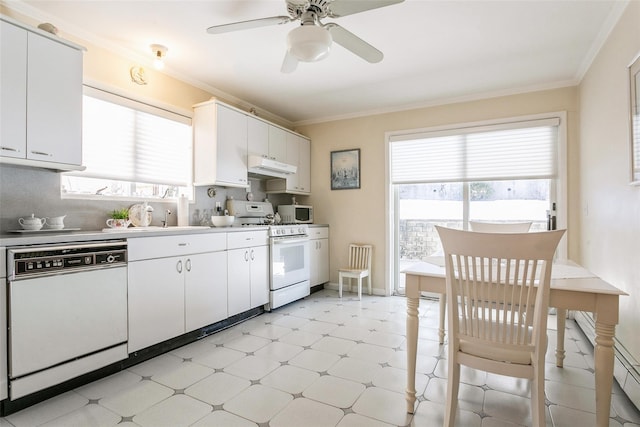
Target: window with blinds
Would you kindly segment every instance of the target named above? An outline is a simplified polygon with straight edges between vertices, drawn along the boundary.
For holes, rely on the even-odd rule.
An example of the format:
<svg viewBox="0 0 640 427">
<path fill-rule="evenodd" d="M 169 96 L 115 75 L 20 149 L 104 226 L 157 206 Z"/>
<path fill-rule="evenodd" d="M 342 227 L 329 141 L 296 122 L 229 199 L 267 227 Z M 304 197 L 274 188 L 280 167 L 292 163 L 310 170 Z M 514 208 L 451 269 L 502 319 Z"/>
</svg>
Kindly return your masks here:
<svg viewBox="0 0 640 427">
<path fill-rule="evenodd" d="M 389 149 L 389 178 L 392 190 L 390 202 L 393 211 L 388 225 L 395 247 L 389 248 L 394 255 L 392 266 L 395 290 L 402 293 L 404 276 L 400 273 L 404 267 L 441 253 L 441 244 L 434 226 L 438 225 L 468 230 L 470 221 L 507 223 L 530 222 L 532 231 L 546 230 L 551 216 L 565 211 L 564 192 L 566 177 L 561 162 L 565 152 L 564 129 L 560 120 L 564 115 L 560 112 L 557 116 L 506 119 L 502 122 L 462 124 L 451 127 L 393 133 L 388 137 Z"/>
<path fill-rule="evenodd" d="M 391 149 L 391 184 L 490 181 L 510 179 L 539 179 L 552 178 L 557 175 L 557 152 L 558 118 L 534 121 L 458 129 L 446 131 L 394 136 L 390 137 Z"/>
<path fill-rule="evenodd" d="M 147 198 L 172 198 L 180 194 L 191 195 L 190 184 L 192 180 L 192 134 L 190 118 L 159 108 L 91 88 L 86 88 L 83 100 L 83 164 L 87 170 L 65 174 L 62 178 L 62 192 L 67 195 L 93 194 L 103 196 Z"/>
</svg>

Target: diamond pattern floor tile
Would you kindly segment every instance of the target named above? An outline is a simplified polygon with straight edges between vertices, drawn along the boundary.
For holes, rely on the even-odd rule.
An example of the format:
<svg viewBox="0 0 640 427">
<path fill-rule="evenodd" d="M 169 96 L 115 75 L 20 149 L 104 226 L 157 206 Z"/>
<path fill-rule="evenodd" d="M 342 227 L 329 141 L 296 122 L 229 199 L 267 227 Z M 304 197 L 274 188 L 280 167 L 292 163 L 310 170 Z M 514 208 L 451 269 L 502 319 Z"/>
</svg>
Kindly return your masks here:
<svg viewBox="0 0 640 427">
<path fill-rule="evenodd" d="M 310 386 L 304 390 L 303 395 L 305 397 L 340 408 L 347 408 L 351 407 L 366 388 L 363 384 L 327 375 L 321 377 Z"/>
<path fill-rule="evenodd" d="M 211 406 L 183 394 L 179 394 L 171 397 L 150 408 L 133 418 L 133 422 L 143 427 L 186 427 L 210 413 L 213 410 Z"/>
<path fill-rule="evenodd" d="M 323 290 L 304 299 L 263 314 L 115 374 L 0 419 L 0 427 L 55 426 L 138 427 L 142 426 L 249 427 L 337 426 L 342 427 L 442 426 L 447 382 L 447 346 L 437 342 L 438 301 L 421 299 L 416 385 L 418 399 L 415 415 L 406 414 L 406 300 L 402 297 L 381 297 L 364 295 L 362 300 L 347 292 L 341 300 L 335 291 Z M 566 328 L 566 349 L 565 368 L 556 368 L 554 349 L 550 347 L 546 355 L 547 427 L 595 426 L 594 401 L 593 348 L 574 321 L 568 320 Z M 463 367 L 455 426 L 461 427 L 519 427 L 530 424 L 530 381 L 491 374 Z M 610 427 L 640 427 L 640 413 L 615 384 Z M 549 316 L 549 343 L 555 342 L 555 316 Z"/>
<path fill-rule="evenodd" d="M 227 411 L 248 419 L 257 423 L 266 423 L 289 404 L 293 399 L 292 395 L 279 390 L 272 389 L 261 385 L 255 385 L 250 387 L 224 404 L 223 408 Z"/>
<path fill-rule="evenodd" d="M 275 416 L 269 423 L 269 427 L 297 427 L 305 425 L 313 425 L 315 427 L 334 427 L 344 415 L 344 412 L 337 408 L 318 402 L 309 399 L 299 398 L 290 403 L 287 407 Z M 314 421 L 310 424 L 309 419 Z"/>
<path fill-rule="evenodd" d="M 212 375 L 193 385 L 185 390 L 185 394 L 212 405 L 221 405 L 225 402 L 238 394 L 251 385 L 251 381 L 232 375 L 222 372 Z"/>
</svg>

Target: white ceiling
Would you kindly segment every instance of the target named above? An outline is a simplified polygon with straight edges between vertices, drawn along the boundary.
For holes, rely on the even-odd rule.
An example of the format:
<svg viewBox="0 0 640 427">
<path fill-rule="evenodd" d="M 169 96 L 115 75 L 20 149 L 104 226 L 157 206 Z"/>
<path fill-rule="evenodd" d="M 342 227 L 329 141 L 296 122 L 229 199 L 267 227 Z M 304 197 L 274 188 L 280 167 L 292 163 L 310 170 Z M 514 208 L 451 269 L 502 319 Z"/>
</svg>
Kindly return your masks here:
<svg viewBox="0 0 640 427">
<path fill-rule="evenodd" d="M 627 4 L 627 0 L 540 0 L 532 1 L 510 0 L 407 0 L 403 3 L 323 22 L 336 22 L 383 52 L 385 56 L 381 63 L 369 64 L 335 43 L 328 58 L 316 63 L 301 63 L 293 74 L 282 74 L 280 70 L 286 47 L 286 35 L 297 23 L 259 28 L 218 35 L 207 35 L 206 28 L 213 25 L 287 14 L 285 0 L 118 0 L 23 0 L 1 0 L 6 6 L 44 22 L 51 22 L 59 28 L 61 37 L 70 34 L 150 65 L 152 56 L 149 44 L 158 43 L 168 47 L 165 72 L 216 94 L 274 114 L 295 125 L 325 120 L 526 91 L 574 85 L 579 82 L 597 51 Z"/>
</svg>

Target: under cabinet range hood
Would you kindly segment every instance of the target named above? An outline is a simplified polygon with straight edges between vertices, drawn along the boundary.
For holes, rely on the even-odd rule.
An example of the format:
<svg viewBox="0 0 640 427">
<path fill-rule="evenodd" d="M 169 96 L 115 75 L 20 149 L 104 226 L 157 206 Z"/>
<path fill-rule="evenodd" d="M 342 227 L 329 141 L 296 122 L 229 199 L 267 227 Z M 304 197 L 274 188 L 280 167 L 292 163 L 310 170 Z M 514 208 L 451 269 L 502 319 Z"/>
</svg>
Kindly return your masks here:
<svg viewBox="0 0 640 427">
<path fill-rule="evenodd" d="M 289 175 L 295 174 L 297 170 L 297 166 L 280 162 L 275 160 L 266 158 L 258 155 L 249 155 L 248 162 L 248 170 L 249 174 L 267 176 L 272 177 L 285 178 Z"/>
</svg>

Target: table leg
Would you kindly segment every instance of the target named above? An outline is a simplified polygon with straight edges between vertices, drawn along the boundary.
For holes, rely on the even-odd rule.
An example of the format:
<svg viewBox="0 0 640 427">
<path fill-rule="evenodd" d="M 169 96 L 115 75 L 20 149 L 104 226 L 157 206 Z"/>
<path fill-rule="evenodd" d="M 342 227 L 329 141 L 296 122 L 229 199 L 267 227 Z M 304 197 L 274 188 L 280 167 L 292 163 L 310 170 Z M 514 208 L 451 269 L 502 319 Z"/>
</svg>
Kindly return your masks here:
<svg viewBox="0 0 640 427">
<path fill-rule="evenodd" d="M 557 322 L 557 335 L 556 358 L 556 366 L 562 368 L 563 366 L 563 361 L 565 357 L 565 349 L 564 345 L 565 339 L 566 313 L 566 309 L 557 308 L 556 316 Z"/>
<path fill-rule="evenodd" d="M 615 332 L 615 324 L 608 324 L 596 319 L 595 326 L 596 337 L 595 342 L 594 356 L 595 362 L 596 405 L 596 422 L 598 427 L 602 427 L 609 426 L 609 420 L 614 367 L 614 351 L 613 347 L 614 343 L 613 339 Z"/>
<path fill-rule="evenodd" d="M 439 328 L 438 330 L 439 344 L 443 345 L 445 334 L 445 326 L 446 304 L 446 294 L 441 294 L 439 298 Z"/>
<path fill-rule="evenodd" d="M 418 316 L 419 298 L 415 297 L 407 297 L 407 318 L 406 322 L 407 356 L 407 387 L 406 392 L 407 412 L 413 414 L 415 410 L 416 392 L 415 383 L 418 334 L 419 321 Z"/>
</svg>

